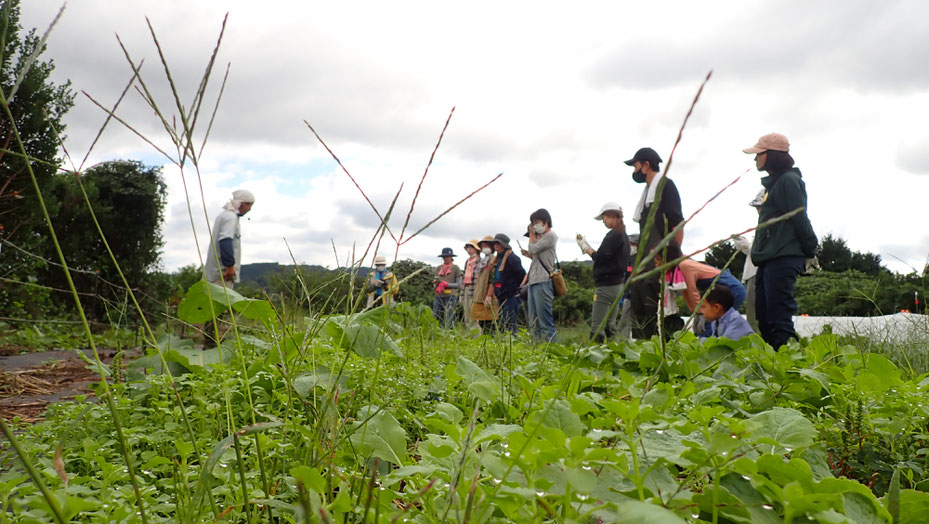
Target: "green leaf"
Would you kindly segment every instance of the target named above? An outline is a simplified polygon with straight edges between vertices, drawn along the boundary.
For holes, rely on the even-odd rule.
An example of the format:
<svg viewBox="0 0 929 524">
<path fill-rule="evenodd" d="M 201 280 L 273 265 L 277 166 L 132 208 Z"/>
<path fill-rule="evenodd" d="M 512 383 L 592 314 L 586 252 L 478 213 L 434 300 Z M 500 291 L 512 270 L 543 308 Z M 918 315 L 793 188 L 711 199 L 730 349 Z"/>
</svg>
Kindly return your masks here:
<svg viewBox="0 0 929 524">
<path fill-rule="evenodd" d="M 772 453 L 776 450 L 780 453 L 811 445 L 818 433 L 813 424 L 798 411 L 791 408 L 776 407 L 751 417 L 750 420 L 761 425 L 750 434 L 753 440 L 760 443 L 772 444 Z"/>
<path fill-rule="evenodd" d="M 543 425 L 563 431 L 569 437 L 579 435 L 585 431 L 586 427 L 581 421 L 579 416 L 571 410 L 570 404 L 566 400 L 560 399 L 552 401 L 546 401 L 545 406 L 542 410 L 544 417 L 541 421 Z"/>
<path fill-rule="evenodd" d="M 524 430 L 520 425 L 492 424 L 479 432 L 473 439 L 472 444 L 477 444 L 485 441 L 494 440 L 499 440 L 507 438 L 511 434 Z"/>
<path fill-rule="evenodd" d="M 217 317 L 231 307 L 246 318 L 258 320 L 269 326 L 274 319 L 274 312 L 269 302 L 264 300 L 248 299 L 233 290 L 201 280 L 191 286 L 178 306 L 177 314 L 180 319 L 190 323 L 198 324 L 208 322 Z"/>
<path fill-rule="evenodd" d="M 463 357 L 458 357 L 455 368 L 455 373 L 462 378 L 470 393 L 487 403 L 491 403 L 497 400 L 500 396 L 500 391 L 499 380 L 491 376 L 473 362 Z"/>
<path fill-rule="evenodd" d="M 326 325 L 326 330 L 330 337 L 338 346 L 352 351 L 364 358 L 377 358 L 383 350 L 402 357 L 402 351 L 393 339 L 383 332 L 378 326 L 361 321 L 352 322 L 347 325 L 331 318 Z"/>
<path fill-rule="evenodd" d="M 328 367 L 324 366 L 318 366 L 314 372 L 303 373 L 294 379 L 293 387 L 298 395 L 304 399 L 310 396 L 313 389 L 319 387 L 327 390 L 333 385 L 332 382 L 334 379 Z M 344 377 L 339 382 L 344 383 Z"/>
<path fill-rule="evenodd" d="M 619 504 L 617 510 L 599 510 L 593 513 L 594 517 L 604 515 L 604 522 L 613 522 L 619 524 L 685 524 L 686 522 L 674 513 L 664 508 L 657 505 L 638 501 L 632 501 Z"/>
<path fill-rule="evenodd" d="M 406 448 L 407 444 L 406 433 L 394 416 L 385 411 L 380 411 L 365 423 L 359 422 L 355 423 L 354 430 L 350 436 L 351 442 L 359 451 L 363 458 L 376 457 L 394 464 L 401 465 L 405 463 L 407 459 Z M 361 410 L 358 418 L 367 418 L 368 414 L 376 410 L 372 406 Z"/>
<path fill-rule="evenodd" d="M 243 436 L 268 430 L 282 425 L 282 423 L 277 421 L 261 423 L 245 427 L 226 437 L 216 444 L 208 458 L 202 465 L 199 478 L 198 491 L 198 500 L 203 500 L 207 490 L 209 489 L 208 483 L 212 477 L 212 471 L 219 462 L 224 454 L 233 444 L 236 435 L 240 438 Z"/>
<path fill-rule="evenodd" d="M 891 516 L 893 523 L 898 523 L 900 520 L 900 488 L 900 473 L 899 469 L 894 469 L 889 488 L 886 495 L 886 503 L 887 509 Z"/>
<path fill-rule="evenodd" d="M 924 521 L 929 512 L 929 493 L 913 490 L 905 489 L 907 490 L 900 490 L 899 497 L 899 521 L 894 520 L 894 524 L 916 524 Z"/>
</svg>

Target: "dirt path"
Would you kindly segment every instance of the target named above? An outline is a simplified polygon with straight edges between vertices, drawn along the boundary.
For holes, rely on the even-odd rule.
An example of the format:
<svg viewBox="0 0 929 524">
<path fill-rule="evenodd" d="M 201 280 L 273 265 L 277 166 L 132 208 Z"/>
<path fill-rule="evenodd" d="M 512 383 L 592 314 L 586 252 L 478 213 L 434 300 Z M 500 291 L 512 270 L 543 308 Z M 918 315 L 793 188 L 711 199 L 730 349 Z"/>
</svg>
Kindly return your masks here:
<svg viewBox="0 0 929 524">
<path fill-rule="evenodd" d="M 48 351 L 6 356 L 0 356 L 0 415 L 8 420 L 18 416 L 23 422 L 35 422 L 43 420 L 43 415 L 49 403 L 71 400 L 78 394 L 94 395 L 89 385 L 99 381 L 99 374 L 82 359 L 76 351 Z M 116 350 L 100 350 L 101 359 L 107 364 L 111 363 Z M 83 350 L 87 356 L 93 359 L 92 352 L 88 350 Z M 133 357 L 139 351 L 130 351 Z"/>
</svg>

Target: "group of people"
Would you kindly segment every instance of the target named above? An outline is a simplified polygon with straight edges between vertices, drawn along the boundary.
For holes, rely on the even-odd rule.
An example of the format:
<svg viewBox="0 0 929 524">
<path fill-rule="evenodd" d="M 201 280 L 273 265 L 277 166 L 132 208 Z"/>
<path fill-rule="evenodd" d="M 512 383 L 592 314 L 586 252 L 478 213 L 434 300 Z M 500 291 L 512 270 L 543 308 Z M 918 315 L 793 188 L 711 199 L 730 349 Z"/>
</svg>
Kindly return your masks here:
<svg viewBox="0 0 929 524">
<path fill-rule="evenodd" d="M 595 250 L 583 235 L 575 237 L 580 250 L 592 259 L 595 290 L 591 312 L 591 340 L 605 340 L 621 332 L 645 340 L 661 332 L 666 336 L 683 327 L 674 294 L 680 291 L 690 312 L 696 316 L 695 332 L 704 337 L 740 338 L 756 331 L 775 349 L 796 337 L 792 319 L 798 308 L 793 296 L 795 280 L 804 269 L 806 260 L 813 259 L 818 242 L 807 214 L 807 196 L 804 181 L 789 152 L 789 140 L 780 133 L 766 134 L 743 153 L 753 154 L 757 171 L 765 173 L 758 196 L 749 204 L 758 210 L 758 227 L 753 242 L 736 237 L 736 245 L 748 255 L 741 282 L 728 271 L 686 258 L 681 251 L 685 225 L 680 194 L 674 182 L 660 171 L 662 160 L 654 148 L 641 148 L 625 164 L 633 168 L 632 180 L 645 186 L 631 216 L 640 232 L 627 236 L 622 206 L 608 201 L 594 218 L 609 230 Z M 462 269 L 453 261 L 457 256 L 452 248 L 443 248 L 433 275 L 433 313 L 443 326 L 452 327 L 459 302 L 462 307 L 465 327 L 474 330 L 498 329 L 515 334 L 520 306 L 524 300 L 530 334 L 542 342 L 558 341 L 552 313 L 556 290 L 553 279 L 558 274 L 557 239 L 549 211 L 540 208 L 529 216 L 526 249 L 516 242 L 521 255 L 531 260 L 527 272 L 504 232 L 465 242 L 467 257 Z M 216 221 L 205 268 L 208 281 L 231 286 L 238 278 L 240 256 L 238 219 L 250 210 L 255 196 L 246 190 L 237 190 Z M 398 290 L 397 278 L 388 270 L 386 259 L 379 255 L 367 277 L 368 308 L 386 304 Z M 745 302 L 747 319 L 737 312 Z"/>
</svg>

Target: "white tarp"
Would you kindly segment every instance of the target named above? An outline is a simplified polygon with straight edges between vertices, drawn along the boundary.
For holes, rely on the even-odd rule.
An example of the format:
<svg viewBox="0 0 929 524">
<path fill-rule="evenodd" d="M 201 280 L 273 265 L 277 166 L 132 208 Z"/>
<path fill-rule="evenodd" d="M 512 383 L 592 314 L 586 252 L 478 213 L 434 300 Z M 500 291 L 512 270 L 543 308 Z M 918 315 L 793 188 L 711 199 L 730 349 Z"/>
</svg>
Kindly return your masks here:
<svg viewBox="0 0 929 524">
<path fill-rule="evenodd" d="M 894 343 L 898 344 L 917 341 L 924 341 L 929 340 L 929 316 L 925 315 L 906 313 L 899 313 L 891 315 L 868 317 L 823 317 L 801 316 L 794 317 L 795 329 L 800 336 L 809 337 L 821 333 L 826 325 L 830 326 L 833 333 L 839 335 L 857 335 L 867 337 L 877 342 Z"/>
</svg>

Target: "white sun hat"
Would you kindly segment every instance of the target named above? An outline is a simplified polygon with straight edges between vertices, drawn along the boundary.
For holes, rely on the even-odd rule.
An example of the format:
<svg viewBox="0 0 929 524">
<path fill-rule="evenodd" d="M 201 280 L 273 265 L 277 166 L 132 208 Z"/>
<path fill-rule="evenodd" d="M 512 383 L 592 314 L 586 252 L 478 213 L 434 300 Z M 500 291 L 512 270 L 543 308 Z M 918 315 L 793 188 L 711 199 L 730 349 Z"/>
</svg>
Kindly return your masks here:
<svg viewBox="0 0 929 524">
<path fill-rule="evenodd" d="M 605 212 L 610 211 L 614 211 L 622 213 L 622 209 L 620 205 L 616 203 L 611 201 L 606 203 L 602 206 L 600 211 L 598 215 L 593 218 L 596 220 L 602 220 Z"/>
</svg>

